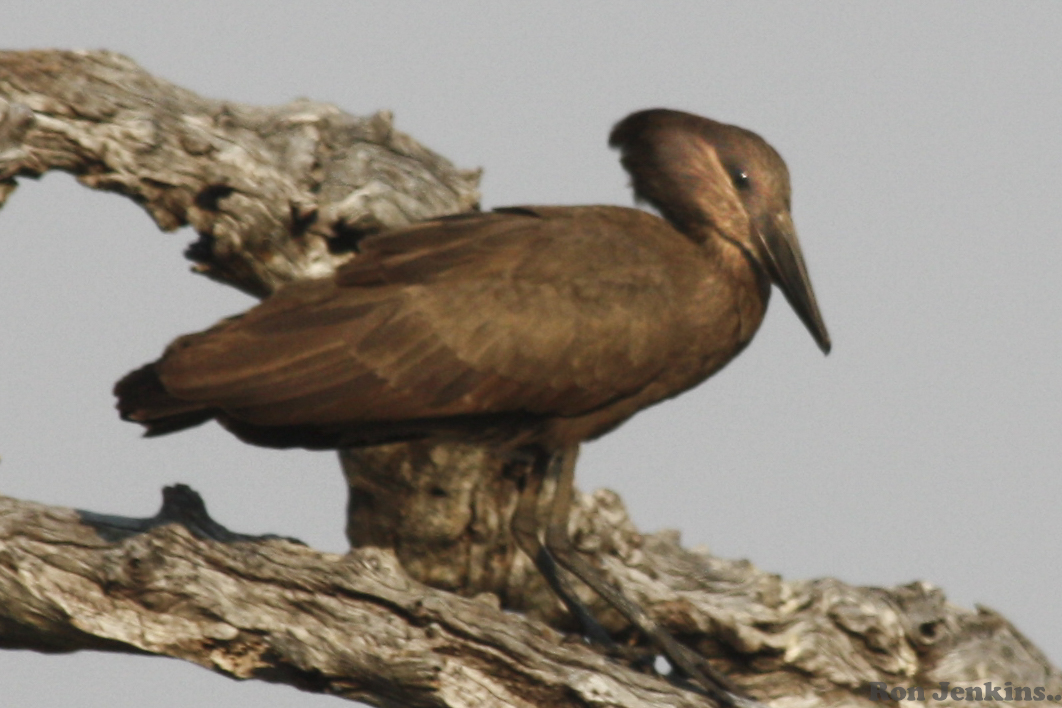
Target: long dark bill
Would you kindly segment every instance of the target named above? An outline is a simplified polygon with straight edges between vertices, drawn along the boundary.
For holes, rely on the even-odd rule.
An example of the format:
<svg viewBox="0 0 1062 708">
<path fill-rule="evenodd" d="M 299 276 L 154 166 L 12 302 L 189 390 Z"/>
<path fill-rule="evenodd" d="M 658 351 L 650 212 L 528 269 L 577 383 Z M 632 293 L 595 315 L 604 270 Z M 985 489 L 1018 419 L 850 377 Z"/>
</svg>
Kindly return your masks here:
<svg viewBox="0 0 1062 708">
<path fill-rule="evenodd" d="M 828 354 L 831 348 L 831 341 L 817 304 L 792 219 L 785 212 L 776 215 L 773 223 L 757 230 L 767 255 L 773 279 L 780 288 L 790 304 L 813 337 L 824 354 Z"/>
</svg>

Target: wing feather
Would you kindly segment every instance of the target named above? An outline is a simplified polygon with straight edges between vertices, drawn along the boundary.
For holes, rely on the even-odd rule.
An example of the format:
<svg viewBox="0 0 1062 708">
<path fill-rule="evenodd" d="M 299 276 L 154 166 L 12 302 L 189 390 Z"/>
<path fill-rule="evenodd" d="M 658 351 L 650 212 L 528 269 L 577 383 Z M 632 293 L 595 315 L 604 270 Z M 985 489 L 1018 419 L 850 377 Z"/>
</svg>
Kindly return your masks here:
<svg viewBox="0 0 1062 708">
<path fill-rule="evenodd" d="M 656 247 L 645 240 L 677 238 L 664 221 L 615 206 L 518 210 L 436 221 L 364 239 L 360 255 L 333 278 L 290 285 L 246 314 L 175 342 L 158 365 L 159 377 L 173 396 L 223 409 L 236 418 L 257 425 L 317 425 L 369 423 L 500 413 L 576 416 L 638 391 L 657 375 L 668 358 L 661 354 L 676 341 L 667 303 L 673 292 Z M 594 267 L 604 259 L 609 268 Z"/>
</svg>

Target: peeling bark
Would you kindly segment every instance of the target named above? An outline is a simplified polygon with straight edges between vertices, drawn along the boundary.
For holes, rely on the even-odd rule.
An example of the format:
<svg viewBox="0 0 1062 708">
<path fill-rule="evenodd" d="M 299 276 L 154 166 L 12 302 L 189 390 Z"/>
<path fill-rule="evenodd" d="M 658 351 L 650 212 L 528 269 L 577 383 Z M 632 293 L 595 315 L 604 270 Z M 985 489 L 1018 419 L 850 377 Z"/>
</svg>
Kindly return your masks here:
<svg viewBox="0 0 1062 708">
<path fill-rule="evenodd" d="M 0 646 L 60 653 L 85 649 L 150 653 L 182 658 L 237 678 L 258 678 L 385 706 L 705 705 L 707 700 L 684 685 L 602 654 L 557 630 L 571 630 L 568 617 L 508 535 L 517 482 L 510 462 L 476 445 L 405 444 L 342 452 L 341 459 L 352 493 L 347 530 L 354 550 L 342 557 L 314 551 L 290 539 L 241 536 L 210 520 L 196 495 L 183 488 L 168 490 L 162 512 L 149 519 L 122 519 L 0 498 Z M 256 107 L 206 99 L 149 75 L 128 59 L 108 52 L 0 52 L 0 205 L 13 192 L 17 179 L 63 169 L 91 188 L 119 192 L 144 207 L 163 231 L 190 224 L 200 236 L 187 252 L 199 273 L 261 297 L 293 279 L 324 276 L 353 256 L 360 236 L 414 220 L 476 208 L 478 173 L 461 170 L 393 128 L 389 114 L 357 119 L 328 104 L 302 100 L 278 107 Z M 786 582 L 751 565 L 681 548 L 676 533 L 638 534 L 616 495 L 603 490 L 580 498 L 569 528 L 576 545 L 675 635 L 700 651 L 755 697 L 778 706 L 869 705 L 872 682 L 939 692 L 938 684 L 1044 686 L 1050 696 L 1062 694 L 1062 675 L 1005 620 L 986 608 L 970 611 L 948 604 L 941 591 L 923 582 L 891 589 L 850 587 L 832 579 Z M 619 640 L 637 647 L 642 640 L 598 598 L 581 587 L 581 594 Z"/>
<path fill-rule="evenodd" d="M 395 129 L 387 111 L 367 118 L 355 118 L 328 104 L 301 99 L 279 107 L 261 107 L 207 99 L 148 74 L 126 57 L 108 52 L 0 52 L 0 97 L 5 101 L 0 126 L 0 197 L 7 199 L 18 176 L 36 177 L 51 169 L 71 172 L 84 186 L 124 194 L 142 206 L 164 232 L 190 224 L 201 237 L 187 252 L 199 272 L 261 298 L 290 280 L 328 275 L 350 256 L 358 237 L 377 230 L 476 207 L 478 171 L 463 171 Z"/>
</svg>

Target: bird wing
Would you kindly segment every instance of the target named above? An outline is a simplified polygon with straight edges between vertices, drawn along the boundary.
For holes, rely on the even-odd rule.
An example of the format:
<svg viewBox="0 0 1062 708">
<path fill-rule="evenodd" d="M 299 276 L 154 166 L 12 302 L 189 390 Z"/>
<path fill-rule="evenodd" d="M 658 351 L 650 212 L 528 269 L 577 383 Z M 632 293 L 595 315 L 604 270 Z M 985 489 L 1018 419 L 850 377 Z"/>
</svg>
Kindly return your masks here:
<svg viewBox="0 0 1062 708">
<path fill-rule="evenodd" d="M 364 239 L 359 255 L 333 278 L 289 284 L 258 306 L 207 331 L 177 340 L 159 362 L 158 373 L 167 390 L 178 398 L 219 407 L 241 420 L 258 425 L 350 424 L 500 413 L 571 416 L 585 413 L 637 392 L 660 372 L 674 343 L 671 295 L 674 285 L 656 242 L 683 238 L 659 219 L 636 210 L 613 207 L 524 208 L 441 219 Z"/>
</svg>

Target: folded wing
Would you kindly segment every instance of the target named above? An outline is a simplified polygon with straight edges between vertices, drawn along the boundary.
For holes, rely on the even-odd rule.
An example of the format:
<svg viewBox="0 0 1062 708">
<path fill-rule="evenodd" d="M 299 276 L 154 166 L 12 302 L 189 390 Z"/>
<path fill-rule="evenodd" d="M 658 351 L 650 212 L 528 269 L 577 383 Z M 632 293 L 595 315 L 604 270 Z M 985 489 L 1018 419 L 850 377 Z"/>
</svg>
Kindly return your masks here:
<svg viewBox="0 0 1062 708">
<path fill-rule="evenodd" d="M 651 241 L 677 237 L 661 220 L 634 210 L 612 207 L 522 208 L 447 218 L 364 239 L 359 255 L 333 278 L 292 284 L 243 315 L 176 341 L 153 369 L 168 395 L 193 407 L 219 409 L 234 419 L 258 426 L 370 425 L 388 422 L 499 414 L 577 416 L 637 392 L 657 375 L 674 340 L 668 302 L 673 286 Z"/>
</svg>

